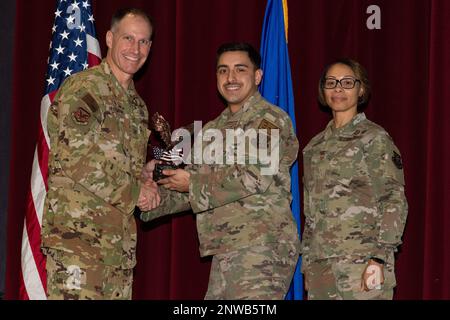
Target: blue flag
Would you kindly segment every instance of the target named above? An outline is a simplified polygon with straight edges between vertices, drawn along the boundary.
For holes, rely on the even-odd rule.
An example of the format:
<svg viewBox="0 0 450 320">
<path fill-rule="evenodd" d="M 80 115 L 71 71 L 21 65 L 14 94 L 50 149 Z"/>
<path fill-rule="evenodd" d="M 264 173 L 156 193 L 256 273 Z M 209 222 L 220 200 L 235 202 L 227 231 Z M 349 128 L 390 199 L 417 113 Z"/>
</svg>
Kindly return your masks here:
<svg viewBox="0 0 450 320">
<path fill-rule="evenodd" d="M 273 104 L 278 106 L 288 113 L 296 131 L 294 99 L 286 36 L 283 5 L 283 0 L 268 0 L 266 8 L 261 40 L 261 44 L 260 51 L 262 59 L 262 68 L 264 75 L 259 89 L 263 97 Z M 300 204 L 298 174 L 298 162 L 295 162 L 291 170 L 291 190 L 293 198 L 292 205 L 292 209 L 298 228 L 299 236 L 300 234 Z M 302 274 L 300 271 L 301 259 L 299 259 L 291 286 L 286 298 L 289 300 L 301 300 L 303 297 L 303 283 Z"/>
</svg>

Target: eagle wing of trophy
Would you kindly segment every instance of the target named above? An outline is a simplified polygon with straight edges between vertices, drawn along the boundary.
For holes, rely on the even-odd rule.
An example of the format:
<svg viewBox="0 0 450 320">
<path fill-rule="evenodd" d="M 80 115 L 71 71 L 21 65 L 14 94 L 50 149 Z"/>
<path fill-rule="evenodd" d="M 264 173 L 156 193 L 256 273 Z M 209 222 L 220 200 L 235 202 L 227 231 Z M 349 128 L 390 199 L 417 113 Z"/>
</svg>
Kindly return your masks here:
<svg viewBox="0 0 450 320">
<path fill-rule="evenodd" d="M 183 139 L 181 137 L 173 142 L 171 141 L 172 135 L 168 121 L 161 115 L 156 112 L 152 117 L 152 126 L 154 130 L 158 132 L 163 144 L 164 144 L 164 148 L 157 147 L 153 147 L 153 154 L 155 159 L 163 161 L 163 163 L 156 165 L 154 173 L 154 180 L 157 181 L 160 179 L 165 177 L 162 172 L 162 170 L 167 169 L 174 169 L 184 166 L 183 161 L 183 149 L 176 149 L 175 146 Z M 183 127 L 193 134 L 193 124 Z"/>
<path fill-rule="evenodd" d="M 170 148 L 172 146 L 171 137 L 171 131 L 170 126 L 167 120 L 161 115 L 157 112 L 155 112 L 152 117 L 152 123 L 153 127 L 159 134 L 166 148 Z"/>
</svg>

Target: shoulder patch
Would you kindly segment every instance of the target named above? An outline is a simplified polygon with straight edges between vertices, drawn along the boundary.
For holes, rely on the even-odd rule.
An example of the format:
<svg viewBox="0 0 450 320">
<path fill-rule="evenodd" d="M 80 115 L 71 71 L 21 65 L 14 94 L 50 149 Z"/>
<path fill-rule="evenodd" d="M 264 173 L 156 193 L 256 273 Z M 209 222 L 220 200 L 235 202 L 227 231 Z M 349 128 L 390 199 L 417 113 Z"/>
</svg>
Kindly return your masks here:
<svg viewBox="0 0 450 320">
<path fill-rule="evenodd" d="M 266 119 L 263 119 L 260 124 L 258 128 L 259 129 L 279 129 L 278 126 L 277 126 L 271 122 Z"/>
<path fill-rule="evenodd" d="M 83 125 L 87 125 L 91 116 L 91 114 L 89 111 L 82 107 L 79 107 L 78 109 L 71 114 L 73 120 L 78 124 Z"/>
<path fill-rule="evenodd" d="M 260 131 L 257 136 L 257 146 L 265 147 L 269 149 L 271 145 L 271 133 L 272 135 L 271 129 L 275 130 L 275 129 L 279 130 L 278 126 L 266 119 L 263 119 L 260 124 L 258 128 L 259 129 L 263 129 L 267 130 L 265 134 L 264 132 L 263 135 Z M 262 135 L 266 137 L 266 146 L 263 146 L 262 140 L 260 143 L 260 137 L 261 139 Z"/>
</svg>

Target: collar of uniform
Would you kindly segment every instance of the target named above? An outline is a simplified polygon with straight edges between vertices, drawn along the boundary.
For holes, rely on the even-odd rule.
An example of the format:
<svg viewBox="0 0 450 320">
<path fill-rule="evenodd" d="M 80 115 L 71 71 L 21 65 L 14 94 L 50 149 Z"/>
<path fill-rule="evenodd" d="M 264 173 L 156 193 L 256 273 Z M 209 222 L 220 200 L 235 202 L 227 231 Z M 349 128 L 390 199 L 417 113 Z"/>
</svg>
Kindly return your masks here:
<svg viewBox="0 0 450 320">
<path fill-rule="evenodd" d="M 251 107 L 255 106 L 258 102 L 262 100 L 262 98 L 261 94 L 257 91 L 246 101 L 241 109 L 243 112 L 247 112 Z"/>
<path fill-rule="evenodd" d="M 351 121 L 342 127 L 338 128 L 334 128 L 334 120 L 331 120 L 328 124 L 325 131 L 325 139 L 329 139 L 332 135 L 339 136 L 352 136 L 356 129 L 357 124 L 361 122 L 366 119 L 365 113 L 361 112 L 362 113 L 358 113 L 353 117 Z"/>
<path fill-rule="evenodd" d="M 249 110 L 250 109 L 256 104 L 263 99 L 262 98 L 262 97 L 258 91 L 256 91 L 253 95 L 248 98 L 248 99 L 237 112 L 234 113 L 233 114 L 228 106 L 223 114 L 229 118 L 234 117 L 238 117 Z"/>
<path fill-rule="evenodd" d="M 121 85 L 113 73 L 106 59 L 107 58 L 104 58 L 101 63 L 101 67 L 104 72 L 108 75 L 109 75 L 111 82 L 113 83 L 117 90 L 122 91 L 128 96 L 135 96 L 135 89 L 133 80 L 131 80 L 129 87 L 125 90 Z"/>
</svg>

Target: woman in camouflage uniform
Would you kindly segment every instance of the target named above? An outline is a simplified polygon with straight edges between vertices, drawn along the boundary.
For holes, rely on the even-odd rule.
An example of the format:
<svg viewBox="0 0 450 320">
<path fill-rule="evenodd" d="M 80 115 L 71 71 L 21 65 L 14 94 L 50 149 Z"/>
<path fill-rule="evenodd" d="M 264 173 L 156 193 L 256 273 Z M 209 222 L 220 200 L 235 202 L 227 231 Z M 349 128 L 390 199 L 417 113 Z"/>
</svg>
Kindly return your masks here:
<svg viewBox="0 0 450 320">
<path fill-rule="evenodd" d="M 322 132 L 315 136 L 303 150 L 304 162 L 304 211 L 306 219 L 302 245 L 303 262 L 302 269 L 305 276 L 305 285 L 309 299 L 392 299 L 394 288 L 396 284 L 394 272 L 394 254 L 401 241 L 407 214 L 407 204 L 404 192 L 403 168 L 399 151 L 386 131 L 381 127 L 367 119 L 361 109 L 367 104 L 370 94 L 370 84 L 365 70 L 358 62 L 348 59 L 342 59 L 326 66 L 319 83 L 319 100 L 320 104 L 331 109 L 333 118 Z"/>
</svg>

